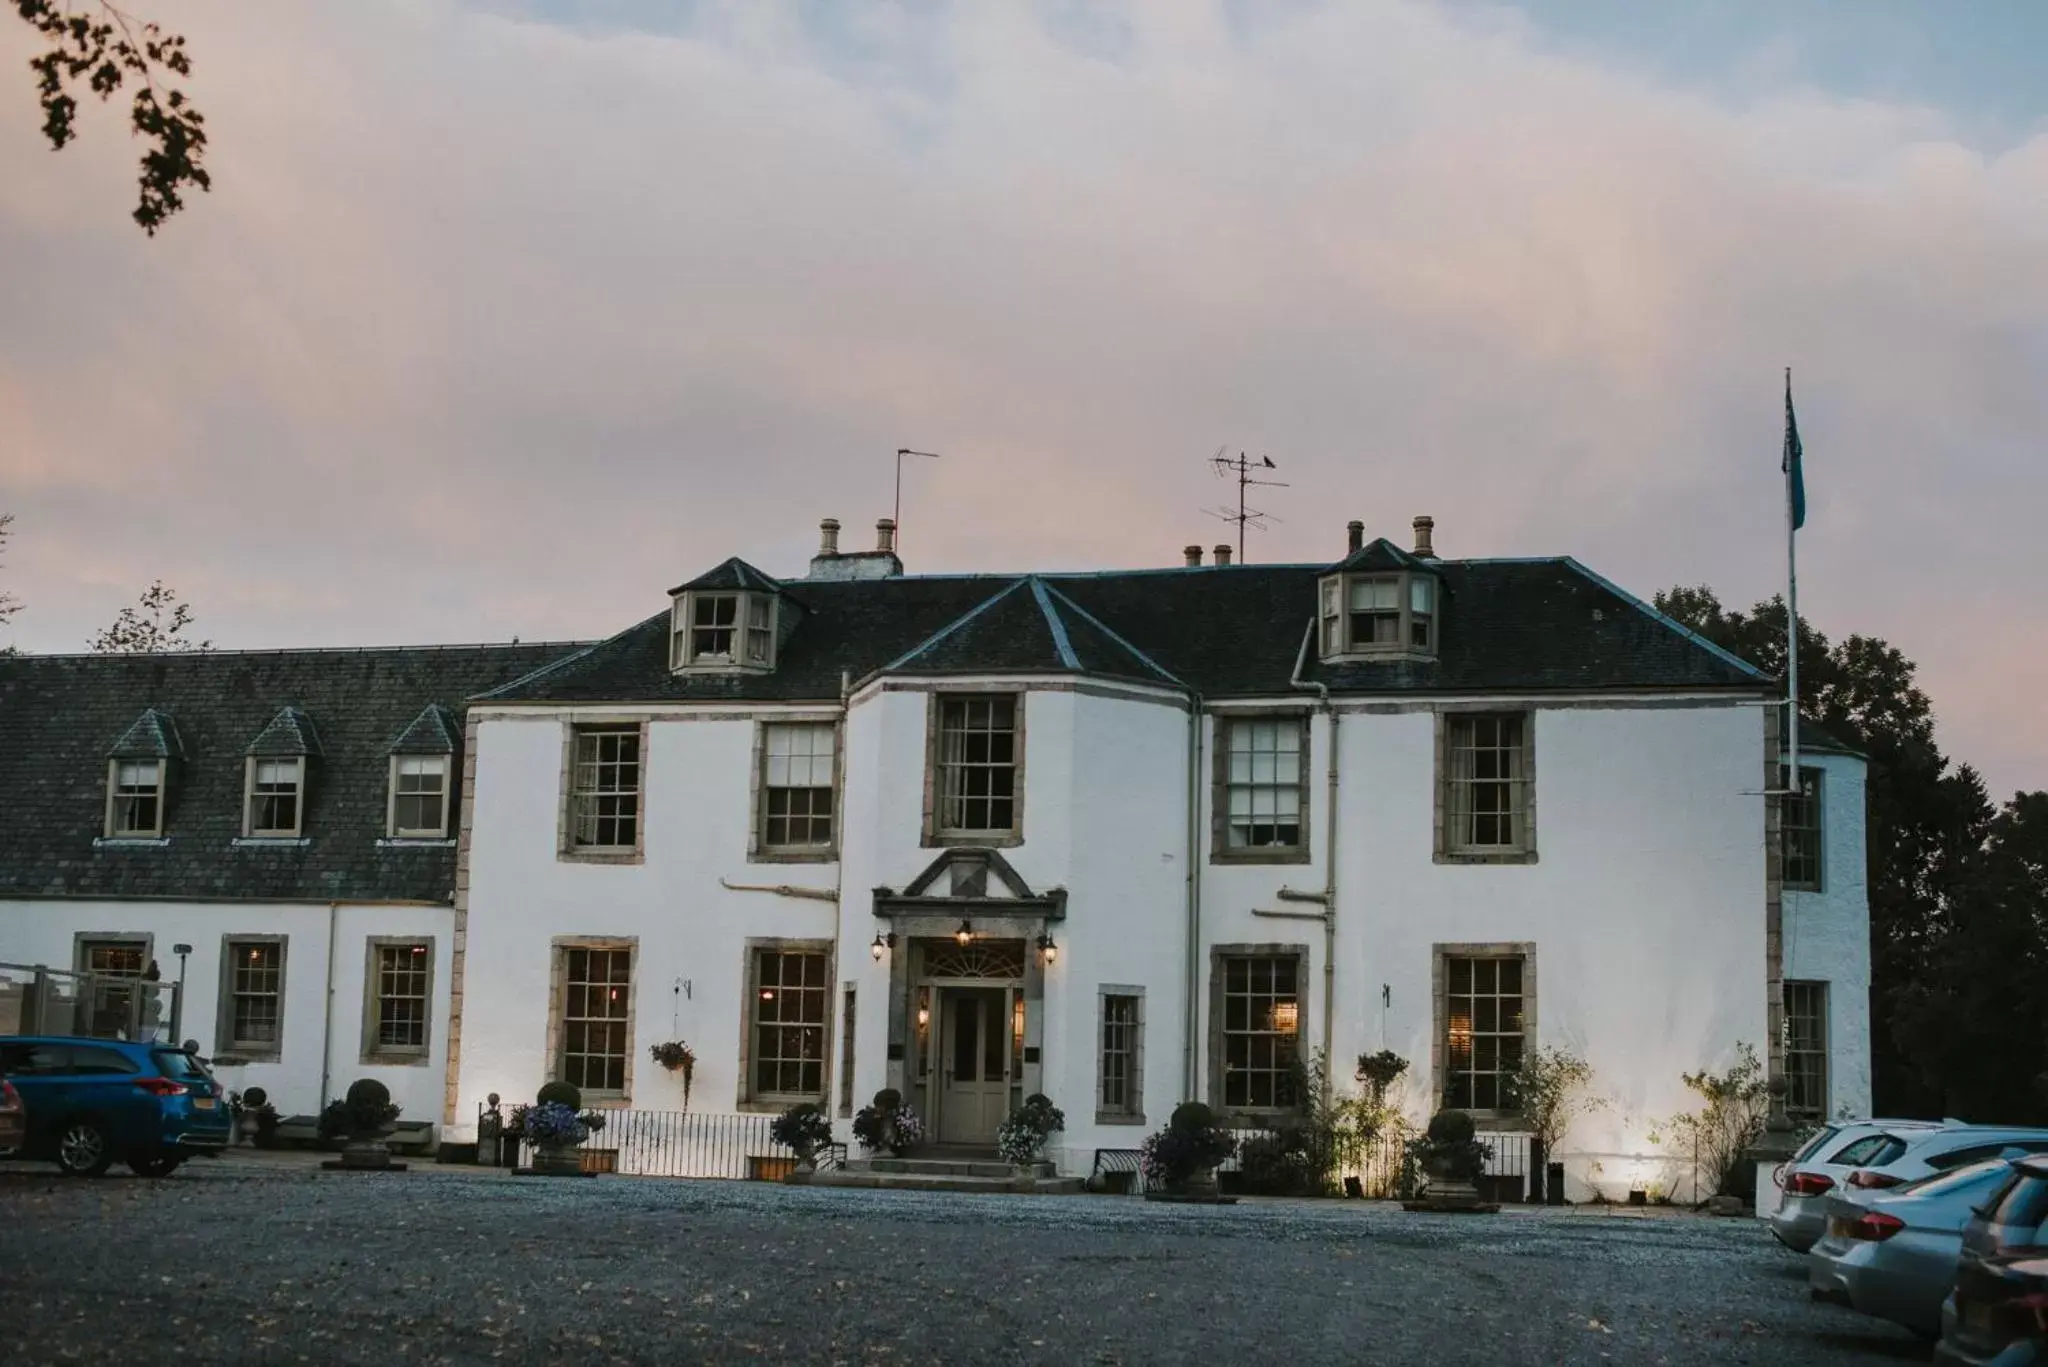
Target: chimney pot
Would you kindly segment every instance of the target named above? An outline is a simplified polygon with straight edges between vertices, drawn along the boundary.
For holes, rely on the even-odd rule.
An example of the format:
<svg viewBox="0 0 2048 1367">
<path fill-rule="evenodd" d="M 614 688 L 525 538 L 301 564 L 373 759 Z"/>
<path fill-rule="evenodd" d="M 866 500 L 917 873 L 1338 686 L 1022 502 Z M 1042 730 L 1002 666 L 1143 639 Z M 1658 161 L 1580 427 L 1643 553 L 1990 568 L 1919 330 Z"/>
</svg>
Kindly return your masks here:
<svg viewBox="0 0 2048 1367">
<path fill-rule="evenodd" d="M 1202 547 L 1198 545 L 1189 545 L 1184 548 L 1185 567 L 1199 567 L 1202 563 Z"/>
<path fill-rule="evenodd" d="M 834 556 L 838 554 L 838 539 L 840 524 L 836 518 L 824 518 L 820 524 L 821 537 L 819 554 L 823 556 Z"/>
<path fill-rule="evenodd" d="M 1347 524 L 1348 542 L 1348 551 L 1354 553 L 1362 549 L 1364 525 L 1361 520 L 1352 520 Z"/>
<path fill-rule="evenodd" d="M 1214 564 L 1220 566 L 1229 566 L 1231 562 L 1232 548 L 1227 544 L 1218 544 L 1213 548 Z"/>
<path fill-rule="evenodd" d="M 895 550 L 896 524 L 893 518 L 882 518 L 877 521 L 877 551 L 893 554 Z"/>
<path fill-rule="evenodd" d="M 1435 558 L 1432 539 L 1434 522 L 1432 516 L 1422 515 L 1413 519 L 1414 545 L 1414 554 L 1421 558 L 1430 559 Z"/>
</svg>

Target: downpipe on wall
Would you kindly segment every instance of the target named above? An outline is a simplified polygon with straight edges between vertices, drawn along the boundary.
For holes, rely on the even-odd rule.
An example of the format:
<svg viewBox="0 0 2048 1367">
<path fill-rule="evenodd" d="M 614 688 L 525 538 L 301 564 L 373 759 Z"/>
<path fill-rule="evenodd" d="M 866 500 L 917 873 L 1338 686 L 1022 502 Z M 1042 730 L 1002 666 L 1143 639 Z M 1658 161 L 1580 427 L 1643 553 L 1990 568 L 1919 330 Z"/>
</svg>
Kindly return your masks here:
<svg viewBox="0 0 2048 1367">
<path fill-rule="evenodd" d="M 1334 710 L 1327 685 L 1304 678 L 1310 645 L 1314 639 L 1317 624 L 1313 617 L 1307 626 L 1290 683 L 1296 689 L 1315 692 L 1319 699 L 1318 707 L 1327 719 L 1327 745 L 1324 860 L 1326 877 L 1321 893 L 1283 888 L 1277 894 L 1283 900 L 1320 902 L 1322 912 L 1307 914 L 1321 920 L 1324 928 L 1322 1042 L 1323 1065 L 1323 1100 L 1327 1103 L 1331 1096 L 1334 1038 L 1337 877 L 1339 714 Z"/>
<path fill-rule="evenodd" d="M 335 988 L 335 962 L 338 912 L 338 903 L 330 902 L 328 906 L 327 947 L 325 968 L 326 988 L 324 998 L 320 1091 L 314 1108 L 316 1114 L 324 1111 L 330 1097 L 332 1047 L 332 1030 Z"/>
<path fill-rule="evenodd" d="M 1199 692 L 1189 690 L 1189 725 L 1187 787 L 1187 834 L 1186 903 L 1187 939 L 1184 990 L 1184 1032 L 1183 1099 L 1198 1097 L 1196 1035 L 1200 953 L 1200 904 L 1202 864 L 1201 815 L 1203 728 L 1203 701 Z"/>
</svg>

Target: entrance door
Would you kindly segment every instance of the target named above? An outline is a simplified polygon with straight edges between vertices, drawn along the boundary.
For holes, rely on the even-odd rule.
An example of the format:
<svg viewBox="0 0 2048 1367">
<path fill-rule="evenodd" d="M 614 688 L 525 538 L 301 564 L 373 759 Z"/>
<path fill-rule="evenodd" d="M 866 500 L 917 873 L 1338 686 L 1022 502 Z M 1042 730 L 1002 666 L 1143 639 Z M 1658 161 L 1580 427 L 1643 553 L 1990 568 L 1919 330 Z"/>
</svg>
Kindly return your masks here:
<svg viewBox="0 0 2048 1367">
<path fill-rule="evenodd" d="M 1008 1105 L 1010 1044 L 1006 990 L 999 988 L 941 988 L 943 1043 L 939 1140 L 945 1144 L 992 1145 Z"/>
</svg>

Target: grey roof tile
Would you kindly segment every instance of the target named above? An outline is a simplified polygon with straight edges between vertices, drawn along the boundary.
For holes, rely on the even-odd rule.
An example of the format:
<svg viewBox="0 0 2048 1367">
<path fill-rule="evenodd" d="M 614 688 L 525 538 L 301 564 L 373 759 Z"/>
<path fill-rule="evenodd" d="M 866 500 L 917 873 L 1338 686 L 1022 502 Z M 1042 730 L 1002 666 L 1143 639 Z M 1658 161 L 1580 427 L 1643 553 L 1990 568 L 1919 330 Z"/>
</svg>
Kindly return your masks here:
<svg viewBox="0 0 2048 1367">
<path fill-rule="evenodd" d="M 317 733 L 309 717 L 299 708 L 288 706 L 279 711 L 249 745 L 246 753 L 251 756 L 318 756 L 321 752 Z"/>
<path fill-rule="evenodd" d="M 107 754 L 113 759 L 162 759 L 179 757 L 182 753 L 173 719 L 154 708 L 146 708 L 117 740 Z"/>
<path fill-rule="evenodd" d="M 459 749 L 461 726 L 454 713 L 440 703 L 429 703 L 391 744 L 390 753 L 418 755 L 452 754 Z"/>
</svg>

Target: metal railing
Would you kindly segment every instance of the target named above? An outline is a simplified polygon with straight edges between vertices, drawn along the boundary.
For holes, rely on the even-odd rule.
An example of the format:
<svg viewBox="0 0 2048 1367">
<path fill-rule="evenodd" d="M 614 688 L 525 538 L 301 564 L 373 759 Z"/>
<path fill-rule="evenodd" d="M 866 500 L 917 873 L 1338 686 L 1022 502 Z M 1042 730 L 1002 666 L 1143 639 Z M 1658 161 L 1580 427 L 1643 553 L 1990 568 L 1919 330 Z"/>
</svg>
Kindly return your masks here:
<svg viewBox="0 0 2048 1367">
<path fill-rule="evenodd" d="M 51 1035 L 126 1040 L 175 1042 L 181 1013 L 179 985 L 131 976 L 77 972 L 38 965 L 0 963 L 0 1035 Z"/>
<path fill-rule="evenodd" d="M 1335 1188 L 1349 1192 L 1352 1180 L 1358 1184 L 1358 1194 L 1369 1199 L 1407 1199 L 1417 1192 L 1423 1177 L 1407 1152 L 1413 1134 L 1388 1133 L 1375 1136 L 1350 1160 L 1329 1162 L 1307 1154 L 1299 1165 L 1304 1188 L 1315 1187 L 1320 1181 L 1309 1170 L 1327 1170 Z M 1532 1161 L 1532 1137 L 1524 1132 L 1481 1132 L 1475 1137 L 1489 1149 L 1480 1184 L 1494 1200 L 1518 1202 L 1534 1201 L 1538 1189 Z M 1235 1130 L 1240 1152 L 1219 1170 L 1226 1173 L 1244 1174 L 1243 1147 L 1248 1143 L 1282 1138 L 1288 1131 L 1269 1129 Z M 1301 1189 L 1271 1194 L 1320 1194 L 1314 1190 Z"/>
<path fill-rule="evenodd" d="M 795 1151 L 774 1141 L 770 1133 L 775 1117 L 768 1114 L 730 1114 L 595 1107 L 606 1123 L 579 1145 L 586 1171 L 642 1176 L 754 1180 L 778 1180 L 796 1165 Z M 532 1165 L 536 1147 L 522 1139 L 516 1145 L 507 1137 L 500 1160 L 524 1167 Z M 845 1146 L 833 1143 L 815 1157 L 819 1168 L 835 1167 L 845 1160 Z M 484 1154 L 479 1161 L 491 1162 L 491 1155 Z"/>
</svg>

